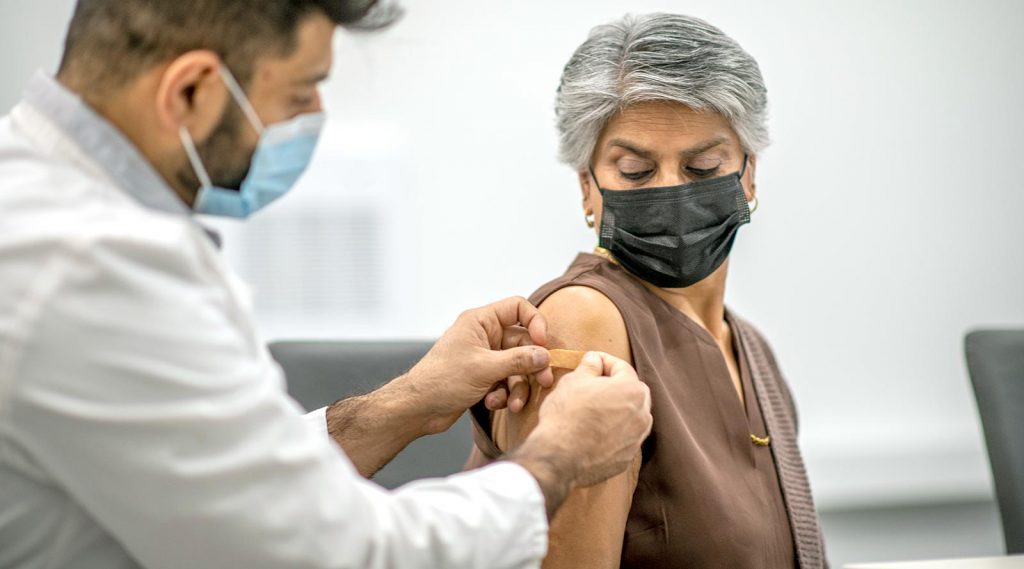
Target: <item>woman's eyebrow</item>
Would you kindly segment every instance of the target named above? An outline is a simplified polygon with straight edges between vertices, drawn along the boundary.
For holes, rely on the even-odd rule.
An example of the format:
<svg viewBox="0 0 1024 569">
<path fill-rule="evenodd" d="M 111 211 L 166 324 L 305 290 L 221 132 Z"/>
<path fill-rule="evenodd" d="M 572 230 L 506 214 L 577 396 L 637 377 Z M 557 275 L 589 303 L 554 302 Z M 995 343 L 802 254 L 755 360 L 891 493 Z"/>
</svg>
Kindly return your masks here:
<svg viewBox="0 0 1024 569">
<path fill-rule="evenodd" d="M 680 152 L 681 156 L 692 157 L 700 154 L 715 147 L 729 142 L 728 138 L 724 136 L 716 136 L 716 137 L 703 141 L 687 149 Z M 614 138 L 607 143 L 608 147 L 618 146 L 625 149 L 634 154 L 646 159 L 651 159 L 655 156 L 656 152 L 644 149 L 632 142 L 621 138 Z"/>
<path fill-rule="evenodd" d="M 728 142 L 728 138 L 723 136 L 720 136 L 704 141 L 692 147 L 681 152 L 681 155 L 687 157 L 692 157 L 700 154 L 715 147 Z"/>
<path fill-rule="evenodd" d="M 620 138 L 616 138 L 609 141 L 607 145 L 608 147 L 617 146 L 625 149 L 634 154 L 646 159 L 652 159 L 654 152 L 640 148 L 635 144 Z"/>
</svg>

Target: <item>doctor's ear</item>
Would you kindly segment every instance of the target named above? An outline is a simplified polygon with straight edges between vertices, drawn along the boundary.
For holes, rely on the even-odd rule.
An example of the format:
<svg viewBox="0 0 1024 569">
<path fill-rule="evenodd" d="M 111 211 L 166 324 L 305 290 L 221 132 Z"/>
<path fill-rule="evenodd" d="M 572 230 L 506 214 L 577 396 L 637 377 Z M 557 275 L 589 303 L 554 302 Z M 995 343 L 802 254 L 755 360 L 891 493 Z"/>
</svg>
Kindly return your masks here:
<svg viewBox="0 0 1024 569">
<path fill-rule="evenodd" d="M 181 55 L 166 65 L 158 84 L 155 101 L 157 114 L 161 125 L 176 137 L 181 126 L 187 127 L 194 140 L 204 140 L 219 123 L 230 95 L 220 75 L 221 60 L 216 53 L 206 50 L 195 50 Z"/>
</svg>

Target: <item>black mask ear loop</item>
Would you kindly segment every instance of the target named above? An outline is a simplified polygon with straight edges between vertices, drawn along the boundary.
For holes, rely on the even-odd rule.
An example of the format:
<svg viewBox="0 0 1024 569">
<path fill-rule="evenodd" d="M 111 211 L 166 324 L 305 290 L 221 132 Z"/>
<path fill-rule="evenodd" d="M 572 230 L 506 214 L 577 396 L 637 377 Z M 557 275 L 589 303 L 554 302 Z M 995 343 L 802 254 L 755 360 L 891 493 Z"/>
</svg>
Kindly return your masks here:
<svg viewBox="0 0 1024 569">
<path fill-rule="evenodd" d="M 595 184 L 596 188 L 600 191 L 600 185 L 596 178 L 592 165 L 588 165 L 588 171 L 590 174 Z"/>
<path fill-rule="evenodd" d="M 738 174 L 741 190 L 743 189 L 742 182 L 748 162 L 749 156 L 746 152 L 743 159 L 743 164 Z M 748 207 L 750 214 L 757 210 L 759 204 L 756 195 L 755 195 L 752 201 L 748 203 Z M 744 193 L 744 200 L 745 198 L 745 191 Z"/>
<path fill-rule="evenodd" d="M 617 266 L 618 262 L 614 257 L 610 251 L 599 245 L 595 247 L 594 252 L 605 257 Z M 593 180 L 598 194 L 601 191 L 600 184 L 597 180 L 592 165 L 588 165 L 588 171 Z M 604 230 L 603 224 L 601 230 Z"/>
</svg>

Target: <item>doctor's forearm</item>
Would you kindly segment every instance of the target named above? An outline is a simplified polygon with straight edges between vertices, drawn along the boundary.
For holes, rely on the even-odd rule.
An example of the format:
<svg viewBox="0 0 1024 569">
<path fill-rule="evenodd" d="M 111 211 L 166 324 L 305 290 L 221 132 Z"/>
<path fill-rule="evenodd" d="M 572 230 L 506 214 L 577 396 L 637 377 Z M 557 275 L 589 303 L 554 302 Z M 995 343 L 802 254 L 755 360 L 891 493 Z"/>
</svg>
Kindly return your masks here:
<svg viewBox="0 0 1024 569">
<path fill-rule="evenodd" d="M 420 412 L 408 392 L 388 384 L 368 394 L 340 400 L 327 408 L 326 416 L 328 433 L 342 448 L 360 473 L 366 477 L 370 477 L 382 468 L 412 441 L 427 433 L 426 424 L 430 419 Z"/>
</svg>

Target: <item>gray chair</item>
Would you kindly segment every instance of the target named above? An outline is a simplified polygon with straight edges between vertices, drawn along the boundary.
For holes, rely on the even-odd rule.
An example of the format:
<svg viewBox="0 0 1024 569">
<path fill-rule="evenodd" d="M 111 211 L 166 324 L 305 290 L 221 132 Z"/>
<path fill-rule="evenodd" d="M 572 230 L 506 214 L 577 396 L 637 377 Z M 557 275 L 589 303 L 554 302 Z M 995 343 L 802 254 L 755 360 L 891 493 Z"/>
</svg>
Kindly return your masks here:
<svg viewBox="0 0 1024 569">
<path fill-rule="evenodd" d="M 269 344 L 270 352 L 281 366 L 287 379 L 289 394 L 308 410 L 315 410 L 344 397 L 366 393 L 409 370 L 433 345 L 429 342 L 352 342 L 330 341 L 283 341 Z M 465 415 L 446 433 L 425 437 L 413 442 L 390 463 L 372 478 L 386 488 L 394 488 L 415 479 L 443 476 L 460 471 L 468 456 L 472 446 L 470 420 Z"/>
<path fill-rule="evenodd" d="M 1024 554 L 1024 330 L 980 330 L 968 334 L 965 339 L 966 358 L 984 430 L 1006 542 L 1007 554 Z"/>
</svg>

